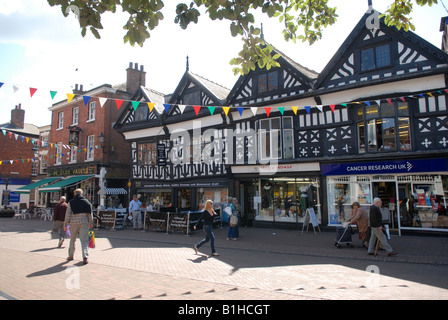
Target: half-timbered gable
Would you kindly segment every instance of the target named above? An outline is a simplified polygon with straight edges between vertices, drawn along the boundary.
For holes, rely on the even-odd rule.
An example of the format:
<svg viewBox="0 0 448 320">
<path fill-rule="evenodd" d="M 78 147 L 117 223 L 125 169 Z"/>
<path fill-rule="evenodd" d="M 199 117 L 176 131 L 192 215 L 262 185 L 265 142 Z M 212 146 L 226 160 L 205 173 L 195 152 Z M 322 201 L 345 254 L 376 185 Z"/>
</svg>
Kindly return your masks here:
<svg viewBox="0 0 448 320">
<path fill-rule="evenodd" d="M 281 67 L 275 67 L 268 70 L 258 68 L 239 78 L 227 98 L 226 105 L 238 107 L 252 105 L 252 106 L 263 105 L 267 105 L 284 101 L 290 100 L 294 97 L 309 93 L 312 89 L 312 83 L 317 77 L 317 73 L 300 65 L 289 58 L 278 50 L 274 48 L 273 54 L 280 54 L 278 61 Z"/>
<path fill-rule="evenodd" d="M 315 91 L 320 91 L 345 89 L 415 78 L 417 74 L 420 75 L 442 73 L 446 71 L 448 61 L 446 54 L 414 33 L 386 26 L 381 18 L 378 29 L 368 29 L 365 22 L 369 19 L 370 13 L 366 13 L 319 76 L 315 85 Z"/>
</svg>

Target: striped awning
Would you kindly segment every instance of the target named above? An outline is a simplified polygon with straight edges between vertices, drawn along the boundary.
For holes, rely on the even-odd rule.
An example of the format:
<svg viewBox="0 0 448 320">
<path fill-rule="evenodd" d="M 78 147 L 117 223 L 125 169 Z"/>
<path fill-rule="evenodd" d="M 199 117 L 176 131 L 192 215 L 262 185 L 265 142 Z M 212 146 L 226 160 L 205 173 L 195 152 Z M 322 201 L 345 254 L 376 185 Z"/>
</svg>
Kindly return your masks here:
<svg viewBox="0 0 448 320">
<path fill-rule="evenodd" d="M 127 191 L 123 188 L 105 188 L 106 194 L 109 195 L 116 195 L 127 194 Z"/>
</svg>

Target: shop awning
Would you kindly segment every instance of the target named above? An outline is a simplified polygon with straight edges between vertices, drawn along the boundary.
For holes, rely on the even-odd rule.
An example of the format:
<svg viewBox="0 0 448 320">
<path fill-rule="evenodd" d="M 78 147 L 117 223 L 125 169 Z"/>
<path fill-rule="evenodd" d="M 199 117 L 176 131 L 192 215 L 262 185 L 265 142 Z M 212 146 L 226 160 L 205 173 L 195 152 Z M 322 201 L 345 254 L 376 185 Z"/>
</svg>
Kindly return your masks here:
<svg viewBox="0 0 448 320">
<path fill-rule="evenodd" d="M 127 194 L 127 191 L 123 188 L 105 188 L 106 194 L 109 195 L 118 195 Z"/>
<path fill-rule="evenodd" d="M 59 177 L 48 177 L 32 183 L 28 185 L 24 186 L 21 187 L 14 191 L 15 193 L 28 194 L 34 189 L 56 181 L 62 179 Z"/>
<path fill-rule="evenodd" d="M 57 192 L 64 188 L 75 185 L 80 182 L 84 180 L 86 180 L 94 176 L 95 175 L 84 175 L 80 176 L 74 176 L 66 178 L 53 184 L 39 189 L 39 192 Z"/>
</svg>

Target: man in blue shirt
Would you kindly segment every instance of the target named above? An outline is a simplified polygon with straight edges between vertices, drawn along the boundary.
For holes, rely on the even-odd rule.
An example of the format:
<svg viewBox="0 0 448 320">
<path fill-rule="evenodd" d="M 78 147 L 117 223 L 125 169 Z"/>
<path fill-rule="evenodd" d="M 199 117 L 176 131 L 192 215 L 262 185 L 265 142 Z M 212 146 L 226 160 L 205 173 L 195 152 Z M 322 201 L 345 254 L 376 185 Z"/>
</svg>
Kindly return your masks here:
<svg viewBox="0 0 448 320">
<path fill-rule="evenodd" d="M 130 202 L 129 207 L 129 215 L 133 214 L 132 215 L 133 219 L 133 225 L 135 231 L 137 228 L 142 229 L 142 220 L 140 212 L 141 202 L 137 199 L 137 195 L 133 195 L 133 200 Z"/>
</svg>

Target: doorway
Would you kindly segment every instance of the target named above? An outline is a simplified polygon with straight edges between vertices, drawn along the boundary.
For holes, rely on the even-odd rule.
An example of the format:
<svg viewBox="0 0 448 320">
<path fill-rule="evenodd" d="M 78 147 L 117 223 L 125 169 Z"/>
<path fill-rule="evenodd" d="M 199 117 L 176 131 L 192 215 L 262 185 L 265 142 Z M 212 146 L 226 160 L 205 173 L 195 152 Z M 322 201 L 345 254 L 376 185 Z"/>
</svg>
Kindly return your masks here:
<svg viewBox="0 0 448 320">
<path fill-rule="evenodd" d="M 397 191 L 396 182 L 384 181 L 380 182 L 372 182 L 373 194 L 373 198 L 379 197 L 382 201 L 382 206 L 381 211 L 383 218 L 383 223 L 389 225 L 391 229 L 397 230 L 399 226 L 397 216 Z"/>
</svg>

